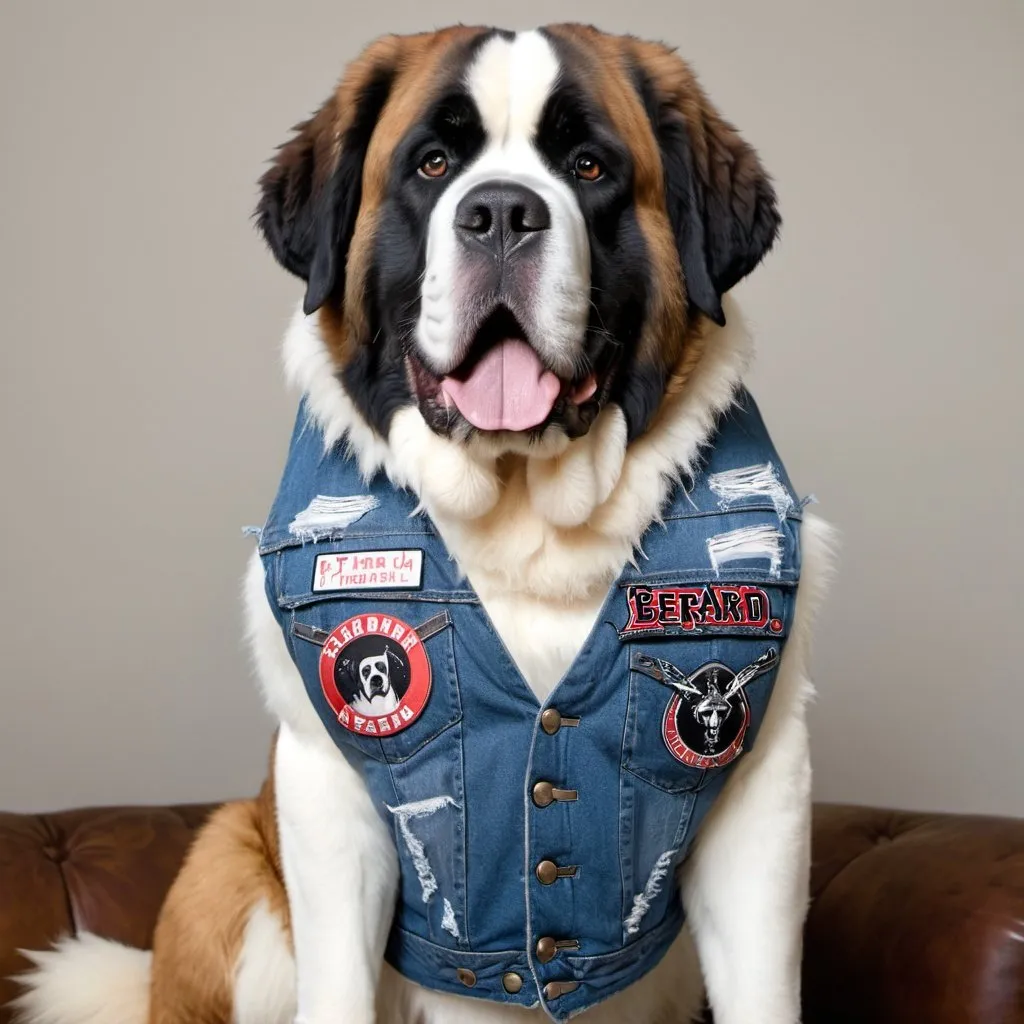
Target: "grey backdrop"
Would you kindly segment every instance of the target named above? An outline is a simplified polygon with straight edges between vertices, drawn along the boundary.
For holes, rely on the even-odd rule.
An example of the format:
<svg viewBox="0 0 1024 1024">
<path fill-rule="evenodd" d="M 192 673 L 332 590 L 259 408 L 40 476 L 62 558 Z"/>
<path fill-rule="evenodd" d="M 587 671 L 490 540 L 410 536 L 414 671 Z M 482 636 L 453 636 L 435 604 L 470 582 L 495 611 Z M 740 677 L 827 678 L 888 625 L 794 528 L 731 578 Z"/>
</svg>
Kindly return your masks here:
<svg viewBox="0 0 1024 1024">
<path fill-rule="evenodd" d="M 198 800 L 251 793 L 261 780 L 270 729 L 254 691 L 242 646 L 237 591 L 249 547 L 239 528 L 264 517 L 281 465 L 294 405 L 279 377 L 278 340 L 300 289 L 265 253 L 249 223 L 256 179 L 276 143 L 327 94 L 342 66 L 374 34 L 482 19 L 515 27 L 572 17 L 675 42 L 696 65 L 716 102 L 758 148 L 777 180 L 786 221 L 781 247 L 740 291 L 760 341 L 754 388 L 795 482 L 846 535 L 841 573 L 819 630 L 816 660 L 820 697 L 812 712 L 818 796 L 916 807 L 1024 813 L 1021 724 L 1024 715 L 1021 439 L 1024 32 L 1017 0 L 843 0 L 642 3 L 519 0 L 514 6 L 464 2 L 98 2 L 7 0 L 0 7 L 0 351 L 2 355 L 0 545 L 0 807 L 29 810 L 96 802 Z"/>
</svg>

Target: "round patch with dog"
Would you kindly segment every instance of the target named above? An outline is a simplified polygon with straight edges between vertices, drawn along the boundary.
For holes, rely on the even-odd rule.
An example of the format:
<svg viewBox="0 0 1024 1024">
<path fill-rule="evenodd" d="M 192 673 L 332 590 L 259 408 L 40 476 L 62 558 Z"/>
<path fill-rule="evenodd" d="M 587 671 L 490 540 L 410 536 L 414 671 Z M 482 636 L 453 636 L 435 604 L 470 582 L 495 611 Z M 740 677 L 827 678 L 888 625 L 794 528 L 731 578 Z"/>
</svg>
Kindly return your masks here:
<svg viewBox="0 0 1024 1024">
<path fill-rule="evenodd" d="M 394 617 L 375 614 L 361 614 L 345 620 L 332 631 L 323 645 L 319 663 L 319 673 L 323 693 L 342 726 L 353 733 L 383 738 L 407 728 L 419 718 L 425 708 L 431 689 L 431 665 L 415 628 Z"/>
</svg>

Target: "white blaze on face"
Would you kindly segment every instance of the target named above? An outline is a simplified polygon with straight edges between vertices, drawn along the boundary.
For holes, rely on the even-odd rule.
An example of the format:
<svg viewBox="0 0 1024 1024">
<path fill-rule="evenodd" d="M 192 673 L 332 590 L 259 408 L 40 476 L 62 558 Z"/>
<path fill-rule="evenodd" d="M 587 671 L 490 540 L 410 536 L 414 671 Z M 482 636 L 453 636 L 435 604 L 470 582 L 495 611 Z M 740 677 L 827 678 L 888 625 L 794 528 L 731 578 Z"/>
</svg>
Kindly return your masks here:
<svg viewBox="0 0 1024 1024">
<path fill-rule="evenodd" d="M 360 662 L 359 673 L 364 693 L 368 697 L 372 696 L 375 691 L 383 693 L 389 689 L 389 668 L 386 655 L 364 657 Z"/>
<path fill-rule="evenodd" d="M 550 225 L 528 276 L 528 293 L 519 292 L 518 301 L 529 312 L 524 323 L 530 345 L 559 377 L 570 380 L 578 370 L 589 310 L 590 256 L 586 226 L 572 187 L 552 173 L 533 142 L 544 108 L 561 71 L 551 43 L 537 31 L 518 33 L 511 41 L 496 35 L 482 46 L 467 72 L 465 83 L 480 113 L 486 137 L 484 149 L 448 187 L 434 209 L 429 220 L 425 274 L 416 340 L 421 351 L 435 371 L 450 372 L 463 361 L 473 340 L 460 328 L 475 298 L 472 275 L 455 232 L 456 206 L 474 187 L 495 180 L 522 185 L 540 195 L 550 210 Z"/>
</svg>

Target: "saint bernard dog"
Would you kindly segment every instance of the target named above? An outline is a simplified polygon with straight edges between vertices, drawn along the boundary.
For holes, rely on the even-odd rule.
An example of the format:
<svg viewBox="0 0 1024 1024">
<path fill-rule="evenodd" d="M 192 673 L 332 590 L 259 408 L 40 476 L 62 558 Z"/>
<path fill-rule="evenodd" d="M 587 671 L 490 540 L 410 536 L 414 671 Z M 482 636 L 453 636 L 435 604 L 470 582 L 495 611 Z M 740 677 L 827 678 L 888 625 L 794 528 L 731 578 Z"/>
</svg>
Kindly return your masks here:
<svg viewBox="0 0 1024 1024">
<path fill-rule="evenodd" d="M 756 267 L 775 242 L 780 222 L 773 187 L 755 152 L 718 113 L 681 57 L 665 46 L 569 23 L 523 32 L 467 27 L 376 40 L 347 68 L 336 90 L 279 150 L 261 181 L 256 221 L 276 260 L 305 283 L 304 301 L 284 339 L 286 375 L 302 394 L 306 424 L 324 450 L 347 453 L 368 488 L 374 479 L 413 499 L 407 522 L 426 518 L 484 610 L 501 651 L 542 707 L 580 654 L 623 567 L 639 565 L 671 499 L 690 485 L 723 417 L 736 405 L 752 342 L 727 292 Z M 665 861 L 624 895 L 637 921 L 675 873 L 686 924 L 630 983 L 568 1015 L 559 1012 L 556 998 L 579 987 L 572 977 L 542 988 L 537 966 L 574 943 L 554 942 L 522 971 L 498 974 L 491 997 L 480 998 L 489 951 L 475 952 L 455 974 L 410 980 L 385 953 L 405 874 L 418 874 L 425 904 L 433 876 L 414 816 L 434 809 L 382 808 L 354 759 L 345 757 L 307 693 L 268 591 L 261 553 L 254 554 L 244 587 L 252 654 L 265 701 L 279 723 L 267 781 L 257 799 L 227 804 L 202 829 L 162 909 L 151 954 L 85 934 L 36 954 L 18 1010 L 28 1024 L 449 1024 L 561 1019 L 579 1012 L 593 1024 L 680 1022 L 697 1018 L 707 1001 L 717 1024 L 796 1024 L 800 1016 L 801 929 L 808 897 L 810 769 L 805 714 L 810 626 L 829 574 L 831 533 L 821 519 L 799 516 L 800 586 L 789 593 L 786 648 L 684 672 L 663 659 L 639 659 L 642 698 L 679 704 L 676 742 L 714 749 L 742 723 L 735 702 L 775 672 L 756 740 L 734 765 L 680 864 Z M 402 651 L 363 646 L 348 662 L 359 713 L 394 712 Z M 750 590 L 747 630 L 767 629 L 764 590 L 707 585 L 699 598 L 708 630 Z M 681 590 L 638 595 L 632 614 L 680 616 Z M 771 466 L 733 478 L 734 489 L 779 499 L 779 476 Z M 617 868 L 606 907 L 594 900 L 592 912 L 622 926 Z M 458 951 L 459 925 L 446 898 L 442 939 Z M 357 493 L 342 517 L 355 522 L 374 502 Z M 581 742 L 587 718 L 563 734 L 559 742 Z M 519 892 L 535 872 L 519 865 Z M 659 744 L 660 718 L 645 726 Z"/>
</svg>

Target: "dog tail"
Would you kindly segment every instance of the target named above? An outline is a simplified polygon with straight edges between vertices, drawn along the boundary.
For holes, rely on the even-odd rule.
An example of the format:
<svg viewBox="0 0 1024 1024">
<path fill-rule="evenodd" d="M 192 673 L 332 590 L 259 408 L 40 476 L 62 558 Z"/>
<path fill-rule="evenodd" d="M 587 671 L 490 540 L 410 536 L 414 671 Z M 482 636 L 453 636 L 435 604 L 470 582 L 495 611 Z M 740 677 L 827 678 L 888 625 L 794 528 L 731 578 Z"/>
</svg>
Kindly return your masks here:
<svg viewBox="0 0 1024 1024">
<path fill-rule="evenodd" d="M 78 937 L 61 939 L 50 951 L 22 953 L 33 963 L 34 968 L 15 979 L 27 989 L 12 1005 L 16 1024 L 147 1024 L 149 1013 L 149 995 L 152 954 L 86 933 Z"/>
</svg>

